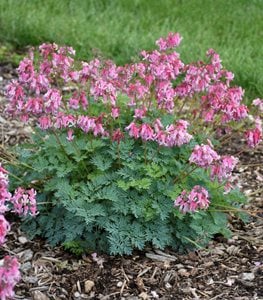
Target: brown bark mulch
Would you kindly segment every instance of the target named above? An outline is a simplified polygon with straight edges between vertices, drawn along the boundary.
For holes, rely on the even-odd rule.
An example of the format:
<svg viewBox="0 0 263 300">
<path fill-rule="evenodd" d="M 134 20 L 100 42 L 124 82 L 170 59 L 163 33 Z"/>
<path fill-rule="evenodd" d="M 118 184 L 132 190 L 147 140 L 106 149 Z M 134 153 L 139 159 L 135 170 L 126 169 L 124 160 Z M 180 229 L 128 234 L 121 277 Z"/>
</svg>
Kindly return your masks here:
<svg viewBox="0 0 263 300">
<path fill-rule="evenodd" d="M 249 202 L 244 208 L 252 213 L 249 223 L 246 224 L 232 216 L 229 225 L 233 232 L 232 238 L 228 240 L 219 236 L 214 238 L 205 249 L 183 254 L 179 254 L 169 249 L 162 251 L 149 248 L 142 252 L 134 252 L 132 256 L 117 257 L 101 254 L 94 256 L 87 254 L 79 258 L 68 253 L 61 247 L 52 248 L 41 239 L 29 240 L 19 228 L 19 222 L 14 222 L 6 244 L 0 251 L 0 257 L 8 253 L 17 256 L 21 264 L 22 279 L 16 287 L 16 299 L 48 300 L 71 299 L 128 299 L 132 300 L 141 299 L 234 299 L 238 300 L 263 299 L 263 206 L 262 202 L 263 174 L 263 145 L 255 150 L 242 152 L 236 174 L 240 178 L 239 183 L 243 191 L 248 196 Z M 3 88 L 7 82 L 16 76 L 15 71 L 11 64 L 1 64 L 0 69 L 0 145 L 4 146 L 19 143 L 29 135 L 31 131 L 29 127 L 22 125 L 18 120 L 9 120 L 3 112 L 4 104 Z M 242 143 L 232 140 L 225 149 L 227 153 L 235 154 L 243 148 Z M 0 159 L 4 155 L 0 146 Z"/>
</svg>

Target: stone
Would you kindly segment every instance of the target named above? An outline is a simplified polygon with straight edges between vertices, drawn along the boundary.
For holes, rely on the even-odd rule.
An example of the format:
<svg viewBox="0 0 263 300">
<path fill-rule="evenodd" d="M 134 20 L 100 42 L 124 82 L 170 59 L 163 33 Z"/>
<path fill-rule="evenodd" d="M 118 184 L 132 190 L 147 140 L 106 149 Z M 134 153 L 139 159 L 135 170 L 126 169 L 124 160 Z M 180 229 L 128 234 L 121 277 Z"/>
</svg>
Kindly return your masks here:
<svg viewBox="0 0 263 300">
<path fill-rule="evenodd" d="M 18 239 L 18 241 L 22 244 L 24 244 L 28 242 L 27 238 L 23 236 L 19 236 Z"/>
<path fill-rule="evenodd" d="M 19 258 L 20 262 L 25 262 L 30 261 L 33 257 L 33 251 L 29 249 L 25 249 L 27 250 L 22 251 L 17 254 Z"/>
<path fill-rule="evenodd" d="M 25 272 L 25 273 L 31 269 L 32 267 L 31 263 L 30 262 L 26 262 L 20 265 L 22 266 L 20 267 L 21 271 Z"/>
<path fill-rule="evenodd" d="M 149 299 L 149 297 L 147 293 L 145 292 L 143 292 L 139 294 L 139 298 L 140 298 L 144 300 L 145 300 Z"/>
<path fill-rule="evenodd" d="M 95 285 L 95 283 L 94 282 L 90 280 L 86 280 L 84 284 L 84 287 L 85 293 L 89 293 Z"/>
<path fill-rule="evenodd" d="M 251 281 L 255 279 L 255 277 L 254 273 L 242 273 L 241 279 L 242 278 L 243 280 L 250 281 Z"/>
<path fill-rule="evenodd" d="M 36 300 L 50 300 L 50 298 L 40 291 L 35 291 L 33 293 L 32 291 L 32 296 L 33 298 L 31 299 Z"/>
</svg>

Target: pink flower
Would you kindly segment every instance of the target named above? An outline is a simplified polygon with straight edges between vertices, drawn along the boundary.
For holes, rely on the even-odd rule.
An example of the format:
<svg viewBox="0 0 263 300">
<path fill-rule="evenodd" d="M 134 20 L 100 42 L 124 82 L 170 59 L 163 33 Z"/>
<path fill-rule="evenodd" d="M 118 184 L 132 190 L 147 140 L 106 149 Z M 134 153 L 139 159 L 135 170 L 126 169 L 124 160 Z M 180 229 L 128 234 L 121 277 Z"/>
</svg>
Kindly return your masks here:
<svg viewBox="0 0 263 300">
<path fill-rule="evenodd" d="M 133 99 L 144 99 L 149 93 L 149 88 L 141 83 L 140 81 L 136 81 L 135 83 L 130 83 L 127 92 L 128 96 Z"/>
<path fill-rule="evenodd" d="M 71 142 L 74 138 L 74 131 L 71 129 L 70 128 L 67 132 L 67 140 Z"/>
<path fill-rule="evenodd" d="M 42 74 L 46 74 L 44 75 L 49 76 L 52 70 L 52 66 L 51 62 L 47 61 L 43 61 L 40 65 L 40 73 Z"/>
<path fill-rule="evenodd" d="M 188 196 L 186 191 L 184 189 L 181 193 L 181 195 L 177 197 L 177 198 L 174 203 L 174 207 L 179 206 L 180 211 L 182 211 L 184 213 L 188 212 L 189 210 L 190 212 L 190 207 L 188 201 Z"/>
<path fill-rule="evenodd" d="M 34 189 L 26 190 L 20 187 L 15 190 L 15 191 L 11 199 L 10 200 L 13 205 L 13 212 L 14 212 L 22 216 L 25 216 L 29 214 L 32 216 L 36 216 L 37 214 L 36 199 L 36 192 Z"/>
<path fill-rule="evenodd" d="M 130 124 L 130 125 L 125 128 L 125 130 L 130 132 L 129 133 L 130 136 L 135 138 L 135 139 L 139 138 L 140 134 L 140 128 L 133 122 L 131 123 Z"/>
<path fill-rule="evenodd" d="M 38 114 L 42 113 L 43 109 L 43 99 L 39 97 L 37 98 L 29 98 L 26 104 L 25 105 L 25 110 L 28 112 L 32 112 L 34 114 Z"/>
<path fill-rule="evenodd" d="M 88 133 L 89 131 L 93 131 L 93 130 L 95 127 L 95 119 L 94 117 L 84 116 L 79 116 L 77 122 L 78 127 L 82 129 L 85 133 Z"/>
<path fill-rule="evenodd" d="M 44 115 L 44 116 L 39 117 L 38 121 L 39 125 L 39 126 L 42 130 L 46 130 L 52 127 L 52 122 L 49 116 Z"/>
<path fill-rule="evenodd" d="M 227 122 L 231 120 L 235 120 L 237 121 L 246 118 L 248 114 L 248 109 L 246 105 L 236 105 L 231 103 L 227 105 L 226 105 L 222 111 L 224 112 L 222 119 L 223 122 Z"/>
<path fill-rule="evenodd" d="M 258 106 L 259 110 L 259 111 L 263 112 L 263 99 L 262 99 L 256 98 L 258 99 L 253 100 L 252 104 L 255 106 Z"/>
<path fill-rule="evenodd" d="M 55 70 L 59 73 L 61 78 L 63 78 L 67 83 L 70 79 L 70 75 L 69 75 L 74 62 L 74 59 L 67 54 L 73 54 L 74 51 L 69 50 L 69 47 L 62 47 L 58 49 L 57 53 L 52 53 L 52 65 Z"/>
<path fill-rule="evenodd" d="M 194 212 L 198 210 L 199 209 L 207 209 L 209 205 L 210 201 L 209 200 L 209 196 L 207 190 L 202 187 L 198 185 L 193 187 L 193 188 L 189 194 L 184 190 L 181 194 L 182 195 L 178 196 L 174 203 L 174 206 L 178 206 L 180 210 L 184 213 L 189 212 Z"/>
<path fill-rule="evenodd" d="M 220 158 L 220 156 L 208 145 L 196 145 L 189 159 L 190 163 L 194 163 L 200 167 L 206 168 L 212 165 L 213 162 L 219 160 Z"/>
<path fill-rule="evenodd" d="M 141 119 L 145 116 L 147 110 L 146 107 L 144 107 L 141 109 L 142 108 L 136 109 L 135 110 L 134 118 Z"/>
<path fill-rule="evenodd" d="M 258 116 L 255 120 L 255 128 L 249 130 L 245 132 L 245 137 L 247 141 L 249 147 L 254 148 L 262 141 L 262 122 L 260 118 Z"/>
<path fill-rule="evenodd" d="M 70 79 L 76 82 L 78 82 L 78 81 L 80 77 L 80 73 L 77 71 L 72 71 L 68 73 L 70 74 L 69 75 Z"/>
<path fill-rule="evenodd" d="M 77 110 L 78 108 L 79 110 L 79 100 L 76 96 L 76 95 L 72 97 L 69 99 L 69 108 Z"/>
<path fill-rule="evenodd" d="M 14 290 L 13 292 L 14 287 L 19 281 L 20 279 L 19 264 L 16 258 L 13 258 L 9 256 L 5 256 L 0 262 L 0 298 L 1 300 L 5 300 L 10 299 L 14 297 Z"/>
<path fill-rule="evenodd" d="M 155 133 L 157 133 L 163 129 L 163 125 L 159 118 L 157 118 L 154 122 L 154 127 Z"/>
<path fill-rule="evenodd" d="M 34 69 L 33 62 L 32 60 L 28 58 L 24 58 L 20 63 L 18 69 L 17 69 L 19 76 L 19 81 L 23 83 L 27 83 L 31 82 L 34 77 L 35 73 Z"/>
<path fill-rule="evenodd" d="M 234 187 L 230 181 L 226 182 L 226 183 L 224 187 L 224 194 L 228 194 Z"/>
<path fill-rule="evenodd" d="M 8 209 L 5 203 L 9 201 L 11 197 L 11 193 L 8 192 L 8 184 L 9 184 L 7 172 L 1 165 L 1 162 L 0 165 L 0 214 L 1 214 L 5 213 Z"/>
<path fill-rule="evenodd" d="M 101 122 L 99 121 L 101 120 L 97 120 L 95 123 L 95 128 L 94 126 L 93 132 L 94 136 L 96 136 L 100 135 L 104 136 L 106 133 Z"/>
<path fill-rule="evenodd" d="M 55 113 L 57 112 L 59 108 L 61 103 L 62 97 L 59 90 L 55 89 L 50 89 L 44 96 L 44 103 L 45 111 L 48 113 Z"/>
<path fill-rule="evenodd" d="M 155 89 L 158 106 L 160 109 L 165 108 L 168 113 L 170 113 L 173 111 L 174 105 L 175 90 L 174 90 L 170 81 L 162 81 L 158 85 L 157 84 Z"/>
<path fill-rule="evenodd" d="M 10 83 L 7 85 L 5 93 L 9 101 L 8 105 L 6 110 L 9 114 L 16 115 L 23 110 L 25 97 L 25 93 L 23 88 L 20 83 L 16 80 L 12 80 L 11 83 Z"/>
<path fill-rule="evenodd" d="M 230 82 L 233 81 L 234 77 L 234 74 L 231 72 L 227 71 L 225 74 L 226 82 L 229 87 Z"/>
<path fill-rule="evenodd" d="M 112 136 L 112 140 L 117 142 L 119 144 L 121 140 L 125 139 L 124 138 L 124 136 L 123 131 L 122 133 L 119 127 L 118 129 L 113 132 Z"/>
<path fill-rule="evenodd" d="M 10 230 L 10 225 L 8 221 L 6 220 L 4 216 L 0 214 L 0 245 L 4 244 L 5 240 L 5 238 L 7 234 Z"/>
<path fill-rule="evenodd" d="M 262 138 L 262 131 L 259 130 L 259 128 L 256 128 L 249 130 L 245 132 L 245 137 L 247 141 L 249 147 L 254 148 L 261 142 Z"/>
<path fill-rule="evenodd" d="M 167 126 L 166 131 L 165 131 L 167 134 L 167 145 L 170 147 L 177 146 L 179 147 L 185 144 L 189 143 L 193 136 L 188 133 L 187 132 L 187 128 L 189 124 L 187 121 L 183 120 L 179 120 L 176 125 L 170 124 L 172 125 Z"/>
<path fill-rule="evenodd" d="M 219 182 L 230 177 L 233 170 L 238 162 L 238 159 L 233 156 L 222 156 L 216 163 L 211 166 L 211 172 L 210 174 L 211 180 L 215 180 L 215 178 L 217 178 Z"/>
<path fill-rule="evenodd" d="M 50 84 L 49 79 L 45 76 L 47 75 L 40 74 L 36 74 L 30 83 L 30 89 L 33 91 L 39 96 L 41 92 L 45 92 L 50 88 Z"/>
<path fill-rule="evenodd" d="M 159 145 L 164 146 L 168 146 L 167 141 L 167 133 L 165 131 L 161 130 L 159 130 L 155 135 L 155 140 Z"/>
<path fill-rule="evenodd" d="M 43 43 L 43 44 L 39 46 L 40 53 L 44 59 L 47 59 L 49 55 L 51 55 L 54 51 L 58 49 L 58 47 L 54 42 L 53 44 L 49 44 Z"/>
<path fill-rule="evenodd" d="M 143 123 L 140 128 L 140 134 L 141 138 L 145 141 L 150 140 L 154 140 L 154 132 L 150 125 L 145 123 Z"/>
<path fill-rule="evenodd" d="M 90 90 L 91 95 L 94 96 L 95 100 L 96 100 L 101 97 L 102 97 L 104 103 L 106 103 L 110 100 L 111 105 L 115 106 L 116 104 L 117 92 L 116 88 L 112 83 L 107 81 L 102 78 L 97 78 L 92 84 Z"/>
<path fill-rule="evenodd" d="M 66 128 L 70 127 L 75 126 L 76 122 L 75 116 L 71 115 L 66 115 L 63 113 L 58 113 L 56 120 L 55 127 L 60 129 L 62 128 Z"/>
<path fill-rule="evenodd" d="M 81 104 L 83 109 L 87 109 L 88 105 L 88 101 L 86 97 L 86 94 L 83 90 L 80 94 L 80 98 L 79 96 L 80 102 Z"/>
<path fill-rule="evenodd" d="M 208 122 L 213 122 L 215 114 L 215 111 L 213 110 L 206 110 L 208 111 L 204 111 L 202 115 L 205 121 Z"/>
<path fill-rule="evenodd" d="M 113 118 L 115 119 L 119 117 L 120 109 L 121 108 L 116 107 L 112 107 L 111 112 L 112 119 Z"/>
<path fill-rule="evenodd" d="M 219 54 L 215 53 L 212 55 L 212 57 L 211 62 L 213 67 L 214 66 L 216 69 L 216 71 L 218 71 L 222 68 L 221 61 Z"/>
<path fill-rule="evenodd" d="M 174 33 L 170 32 L 166 38 L 160 38 L 160 39 L 156 41 L 156 43 L 159 47 L 160 51 L 164 51 L 170 48 L 173 48 L 179 46 L 180 42 L 181 42 L 182 38 L 179 33 Z"/>
<path fill-rule="evenodd" d="M 189 194 L 188 199 L 190 203 L 190 210 L 193 211 L 194 211 L 199 208 L 202 209 L 207 209 L 209 205 L 210 202 L 208 198 L 209 198 L 209 196 L 207 190 L 202 187 L 198 185 L 196 186 L 195 186 Z"/>
</svg>

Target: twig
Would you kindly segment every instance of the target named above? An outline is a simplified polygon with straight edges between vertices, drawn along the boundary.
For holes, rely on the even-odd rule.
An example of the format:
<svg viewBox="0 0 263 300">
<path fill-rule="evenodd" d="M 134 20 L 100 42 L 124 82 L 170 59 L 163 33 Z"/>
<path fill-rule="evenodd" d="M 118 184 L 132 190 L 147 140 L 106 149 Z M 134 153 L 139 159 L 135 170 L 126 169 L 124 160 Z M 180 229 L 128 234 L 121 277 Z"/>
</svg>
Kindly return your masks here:
<svg viewBox="0 0 263 300">
<path fill-rule="evenodd" d="M 139 277 L 143 275 L 148 272 L 148 271 L 152 269 L 152 267 L 148 267 L 146 268 L 137 275 L 137 277 Z"/>
<path fill-rule="evenodd" d="M 217 299 L 223 295 L 224 295 L 224 293 L 220 293 L 222 294 L 217 295 L 214 297 L 209 300 L 213 300 Z M 221 299 L 222 299 L 222 298 L 221 297 Z"/>
<path fill-rule="evenodd" d="M 125 279 L 125 281 L 129 282 L 130 281 L 124 270 L 123 265 L 121 268 L 123 275 Z"/>
<path fill-rule="evenodd" d="M 121 289 L 119 293 L 120 293 L 121 296 L 124 290 L 124 288 L 127 282 L 126 279 L 125 279 L 122 285 Z"/>
<path fill-rule="evenodd" d="M 252 192 L 247 195 L 249 197 L 258 193 L 263 192 L 263 188 L 261 188 L 257 189 L 257 190 Z"/>
<path fill-rule="evenodd" d="M 51 257 L 46 257 L 44 256 L 39 259 L 42 260 L 53 262 L 56 263 L 60 263 L 62 262 L 58 259 Z"/>
<path fill-rule="evenodd" d="M 155 276 L 158 269 L 156 266 L 150 279 L 151 282 L 153 280 Z"/>
</svg>

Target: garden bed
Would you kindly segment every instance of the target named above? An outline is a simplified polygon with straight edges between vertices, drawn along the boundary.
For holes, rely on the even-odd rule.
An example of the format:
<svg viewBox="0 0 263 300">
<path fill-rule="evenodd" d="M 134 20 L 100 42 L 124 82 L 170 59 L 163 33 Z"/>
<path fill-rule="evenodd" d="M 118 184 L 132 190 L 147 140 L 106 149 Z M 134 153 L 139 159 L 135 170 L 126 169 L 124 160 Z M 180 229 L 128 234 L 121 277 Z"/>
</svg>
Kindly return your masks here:
<svg viewBox="0 0 263 300">
<path fill-rule="evenodd" d="M 248 195 L 249 201 L 245 208 L 251 212 L 251 220 L 247 225 L 233 217 L 229 219 L 233 237 L 227 240 L 217 235 L 207 248 L 185 254 L 179 254 L 169 249 L 159 252 L 149 248 L 142 252 L 134 252 L 132 256 L 116 257 L 97 253 L 97 257 L 88 254 L 79 258 L 68 253 L 61 247 L 52 248 L 41 239 L 35 239 L 31 241 L 20 230 L 18 220 L 13 220 L 12 230 L 9 236 L 5 247 L 0 252 L 1 256 L 7 253 L 17 256 L 21 264 L 22 279 L 16 288 L 16 299 L 36 299 L 40 300 L 51 299 L 263 299 L 262 283 L 263 275 L 262 255 L 263 249 L 263 226 L 262 199 L 263 177 L 262 166 L 263 162 L 262 145 L 255 150 L 248 152 L 244 151 L 240 156 L 240 161 L 235 174 L 239 176 L 239 183 L 244 193 Z M 3 86 L 16 75 L 12 66 L 4 63 L 0 68 L 0 123 L 1 135 L 0 142 L 4 147 L 22 142 L 30 133 L 30 127 L 26 127 L 16 120 L 8 120 L 3 113 L 4 103 Z M 229 154 L 234 154 L 241 151 L 243 145 L 233 139 L 228 144 L 224 150 Z M 4 155 L 5 150 L 1 146 L 0 156 Z"/>
</svg>

